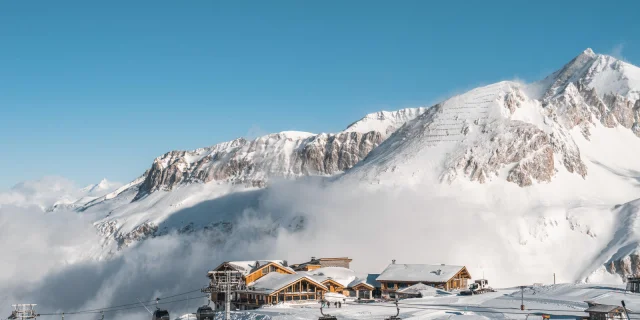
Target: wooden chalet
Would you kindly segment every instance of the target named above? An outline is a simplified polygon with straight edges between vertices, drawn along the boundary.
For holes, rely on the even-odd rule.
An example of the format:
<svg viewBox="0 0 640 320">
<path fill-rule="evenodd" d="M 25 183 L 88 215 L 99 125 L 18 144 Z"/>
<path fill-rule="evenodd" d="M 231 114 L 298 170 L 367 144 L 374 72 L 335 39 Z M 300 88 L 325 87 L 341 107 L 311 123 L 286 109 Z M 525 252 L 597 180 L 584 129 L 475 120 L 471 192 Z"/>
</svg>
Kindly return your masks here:
<svg viewBox="0 0 640 320">
<path fill-rule="evenodd" d="M 372 284 L 368 283 L 366 278 L 364 279 L 357 279 L 350 283 L 348 287 L 349 296 L 352 296 L 360 300 L 365 299 L 370 300 L 374 298 L 373 291 L 374 293 L 375 288 Z"/>
<path fill-rule="evenodd" d="M 589 314 L 589 320 L 626 320 L 625 309 L 621 306 L 599 304 L 587 301 L 588 307 L 585 311 Z M 627 312 L 631 312 L 628 309 Z"/>
<path fill-rule="evenodd" d="M 282 302 L 290 302 L 312 300 L 322 300 L 328 288 L 311 277 L 303 274 L 286 274 L 274 272 L 266 275 L 260 278 L 247 286 L 246 290 L 238 291 L 234 304 L 238 305 L 241 310 L 254 309 L 266 304 L 276 304 Z"/>
<path fill-rule="evenodd" d="M 342 267 L 325 267 L 307 271 L 300 271 L 300 273 L 305 273 L 324 285 L 330 290 L 327 291 L 341 294 L 347 297 L 355 297 L 361 299 L 372 299 L 375 286 L 368 281 L 370 277 L 366 276 L 358 276 L 353 270 Z"/>
<path fill-rule="evenodd" d="M 310 271 L 321 268 L 328 267 L 336 267 L 349 268 L 350 266 L 351 259 L 347 257 L 329 258 L 321 258 L 311 257 L 310 261 L 298 264 L 295 264 L 291 266 L 295 271 Z"/>
<path fill-rule="evenodd" d="M 395 292 L 415 284 L 422 283 L 440 289 L 448 291 L 467 288 L 467 281 L 472 278 L 465 266 L 454 266 L 442 264 L 440 265 L 416 264 L 396 264 L 395 260 L 375 279 L 381 283 L 382 298 L 396 298 Z"/>
<path fill-rule="evenodd" d="M 265 276 L 271 274 L 278 274 L 291 275 L 296 273 L 288 266 L 286 260 L 259 260 L 257 261 L 229 261 L 223 263 L 208 273 L 208 277 L 212 280 L 212 275 L 214 271 L 235 271 L 239 272 L 245 285 L 253 283 Z M 212 294 L 211 299 L 217 309 L 224 308 L 224 304 L 225 298 L 224 293 L 219 293 L 215 294 Z M 239 300 L 239 296 L 231 296 L 232 303 L 238 307 L 242 304 Z"/>
</svg>

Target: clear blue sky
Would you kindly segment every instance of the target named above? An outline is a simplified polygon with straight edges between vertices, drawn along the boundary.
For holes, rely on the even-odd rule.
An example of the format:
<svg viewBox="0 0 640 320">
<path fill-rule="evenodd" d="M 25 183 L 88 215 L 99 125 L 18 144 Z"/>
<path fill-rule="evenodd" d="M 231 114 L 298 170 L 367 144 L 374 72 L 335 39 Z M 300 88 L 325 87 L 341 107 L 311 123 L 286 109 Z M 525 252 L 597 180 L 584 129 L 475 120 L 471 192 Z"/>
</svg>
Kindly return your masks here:
<svg viewBox="0 0 640 320">
<path fill-rule="evenodd" d="M 555 70 L 589 46 L 599 53 L 614 53 L 635 64 L 640 64 L 640 29 L 638 1 L 617 1 L 607 5 L 602 1 L 295 1 L 63 1 L 0 1 L 0 190 L 23 180 L 58 174 L 86 185 L 104 177 L 125 183 L 141 174 L 159 154 L 175 149 L 192 149 L 248 135 L 289 130 L 335 133 L 368 112 L 429 104 L 447 96 L 479 85 L 515 78 L 534 81 Z"/>
</svg>

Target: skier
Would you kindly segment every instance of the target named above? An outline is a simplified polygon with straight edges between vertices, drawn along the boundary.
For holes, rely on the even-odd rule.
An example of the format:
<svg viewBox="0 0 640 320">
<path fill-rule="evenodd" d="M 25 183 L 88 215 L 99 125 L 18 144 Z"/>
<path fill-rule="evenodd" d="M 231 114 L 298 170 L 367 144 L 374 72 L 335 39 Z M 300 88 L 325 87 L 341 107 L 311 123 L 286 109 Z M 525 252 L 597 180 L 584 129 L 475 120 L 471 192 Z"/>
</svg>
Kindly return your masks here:
<svg viewBox="0 0 640 320">
<path fill-rule="evenodd" d="M 341 308 L 342 304 L 342 302 L 338 302 L 338 308 Z"/>
</svg>

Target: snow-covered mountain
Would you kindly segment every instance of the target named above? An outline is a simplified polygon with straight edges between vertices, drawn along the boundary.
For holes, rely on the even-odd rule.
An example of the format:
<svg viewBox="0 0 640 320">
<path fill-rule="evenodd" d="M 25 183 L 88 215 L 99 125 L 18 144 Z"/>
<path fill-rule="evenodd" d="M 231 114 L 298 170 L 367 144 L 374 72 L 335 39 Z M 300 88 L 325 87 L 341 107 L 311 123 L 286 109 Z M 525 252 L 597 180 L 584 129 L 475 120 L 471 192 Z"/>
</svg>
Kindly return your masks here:
<svg viewBox="0 0 640 320">
<path fill-rule="evenodd" d="M 53 176 L 49 176 L 36 180 L 22 182 L 5 191 L 0 191 L 0 207 L 9 205 L 19 207 L 38 206 L 41 210 L 49 212 L 64 209 L 71 209 L 78 208 L 90 201 L 108 193 L 120 187 L 123 184 L 102 179 L 99 183 L 80 188 L 73 182 L 65 178 Z"/>
<path fill-rule="evenodd" d="M 411 253 L 388 246 L 384 231 L 403 234 L 425 245 L 430 253 L 413 262 L 437 263 L 454 261 L 466 265 L 474 261 L 488 269 L 509 266 L 513 271 L 503 283 L 513 283 L 520 276 L 534 277 L 548 268 L 570 280 L 593 280 L 603 273 L 623 276 L 639 273 L 637 230 L 632 226 L 637 209 L 640 164 L 635 160 L 640 153 L 640 68 L 587 49 L 559 70 L 540 81 L 528 84 L 506 81 L 470 90 L 429 107 L 371 113 L 337 133 L 280 132 L 250 140 L 242 138 L 190 151 L 171 151 L 155 159 L 149 169 L 137 179 L 111 192 L 67 206 L 93 218 L 102 239 L 95 256 L 106 257 L 151 238 L 172 234 L 207 234 L 212 247 L 223 248 L 233 242 L 246 244 L 247 248 L 273 238 L 277 243 L 274 253 L 292 253 L 294 245 L 310 248 L 316 245 L 303 239 L 315 239 L 319 253 L 330 247 L 350 255 L 375 245 L 379 253 L 367 265 L 384 265 L 383 252 L 410 259 Z M 472 244 L 449 238 L 465 239 L 456 233 L 479 235 Z M 504 246 L 496 252 L 486 252 L 493 246 Z M 290 240 L 300 233 L 308 236 Z M 328 221 L 346 221 L 336 225 Z M 371 235 L 381 231 L 381 238 Z"/>
<path fill-rule="evenodd" d="M 427 109 L 423 107 L 404 109 L 392 112 L 384 111 L 370 114 L 349 126 L 345 131 L 333 134 L 317 134 L 289 131 L 266 135 L 252 140 L 242 138 L 190 151 L 171 151 L 155 159 L 136 197 L 138 199 L 160 189 L 170 190 L 181 184 L 195 183 L 224 182 L 259 187 L 264 187 L 270 178 L 291 178 L 316 175 L 327 176 L 342 172 L 356 164 L 387 137 L 406 122 L 415 118 Z"/>
</svg>

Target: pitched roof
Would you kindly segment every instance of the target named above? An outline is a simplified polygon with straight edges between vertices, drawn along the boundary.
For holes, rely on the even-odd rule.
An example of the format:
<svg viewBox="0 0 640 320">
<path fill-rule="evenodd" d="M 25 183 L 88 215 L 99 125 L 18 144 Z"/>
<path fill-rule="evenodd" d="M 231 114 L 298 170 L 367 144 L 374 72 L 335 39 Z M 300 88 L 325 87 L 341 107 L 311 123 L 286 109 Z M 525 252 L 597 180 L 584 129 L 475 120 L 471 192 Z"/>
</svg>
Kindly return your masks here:
<svg viewBox="0 0 640 320">
<path fill-rule="evenodd" d="M 380 275 L 381 274 L 368 274 L 366 280 L 366 282 L 375 288 L 381 288 L 381 283 L 376 280 Z"/>
<path fill-rule="evenodd" d="M 391 264 L 375 279 L 378 281 L 398 281 L 435 283 L 446 282 L 453 277 L 464 268 L 463 266 L 441 265 L 413 264 Z"/>
<path fill-rule="evenodd" d="M 620 306 L 610 305 L 600 304 L 596 304 L 592 306 L 585 310 L 585 312 L 608 313 L 615 312 L 622 312 L 624 311 L 622 307 Z"/>
<path fill-rule="evenodd" d="M 351 282 L 351 283 L 346 287 L 351 288 L 355 287 L 359 285 L 364 285 L 372 289 L 376 288 L 372 285 L 368 283 L 366 278 L 357 278 Z"/>
<path fill-rule="evenodd" d="M 295 272 L 290 268 L 284 265 L 287 263 L 283 260 L 254 260 L 252 261 L 229 261 L 222 264 L 215 269 L 217 269 L 226 264 L 230 266 L 234 269 L 238 271 L 244 276 L 246 276 L 266 265 L 270 263 L 273 263 L 279 266 L 292 272 Z"/>
<path fill-rule="evenodd" d="M 326 290 L 328 288 L 316 280 L 309 276 L 304 274 L 282 274 L 277 272 L 273 272 L 268 274 L 249 284 L 250 290 L 247 290 L 252 292 L 266 294 L 270 294 L 275 292 L 303 278 Z"/>
<path fill-rule="evenodd" d="M 313 270 L 299 273 L 308 275 L 320 282 L 323 282 L 330 279 L 340 284 L 345 287 L 348 287 L 350 283 L 356 279 L 355 273 L 353 270 L 341 267 L 326 267 Z"/>
</svg>

